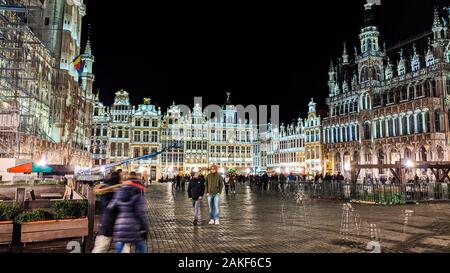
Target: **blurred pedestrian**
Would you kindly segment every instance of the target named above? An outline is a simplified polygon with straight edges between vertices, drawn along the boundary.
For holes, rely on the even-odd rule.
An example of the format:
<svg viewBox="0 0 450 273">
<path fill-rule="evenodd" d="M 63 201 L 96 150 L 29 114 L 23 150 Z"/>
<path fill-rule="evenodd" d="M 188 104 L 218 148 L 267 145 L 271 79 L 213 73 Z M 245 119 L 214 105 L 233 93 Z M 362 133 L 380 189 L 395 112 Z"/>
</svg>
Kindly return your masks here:
<svg viewBox="0 0 450 273">
<path fill-rule="evenodd" d="M 115 253 L 122 253 L 125 244 L 134 244 L 138 253 L 146 253 L 147 251 L 146 241 L 148 232 L 148 225 L 144 209 L 145 205 L 144 194 L 145 187 L 143 181 L 138 180 L 135 172 L 131 172 L 129 176 L 129 180 L 123 182 L 123 186 L 115 193 L 114 197 L 111 201 L 106 210 L 105 215 L 112 218 L 114 213 L 117 213 L 114 226 L 113 235 L 115 246 Z"/>
<path fill-rule="evenodd" d="M 234 174 L 231 174 L 230 177 L 229 182 L 231 193 L 236 194 L 236 186 L 237 182 L 236 177 Z"/>
<path fill-rule="evenodd" d="M 105 211 L 113 198 L 115 190 L 116 190 L 121 186 L 120 181 L 120 177 L 118 172 L 113 172 L 108 179 L 94 189 L 94 193 L 100 197 L 101 211 L 101 220 L 99 230 L 96 238 L 94 247 L 91 253 L 106 253 L 109 251 L 113 237 L 113 230 L 114 224 L 116 217 L 115 213 L 106 214 Z"/>
</svg>

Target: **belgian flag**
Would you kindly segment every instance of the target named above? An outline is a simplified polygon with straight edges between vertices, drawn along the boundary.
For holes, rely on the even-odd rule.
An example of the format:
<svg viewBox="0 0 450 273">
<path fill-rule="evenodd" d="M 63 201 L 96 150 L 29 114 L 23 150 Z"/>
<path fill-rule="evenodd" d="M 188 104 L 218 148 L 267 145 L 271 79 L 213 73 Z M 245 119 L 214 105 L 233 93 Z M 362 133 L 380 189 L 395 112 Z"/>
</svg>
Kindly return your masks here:
<svg viewBox="0 0 450 273">
<path fill-rule="evenodd" d="M 82 54 L 80 55 L 74 59 L 72 63 L 74 66 L 74 67 L 77 71 L 79 75 L 83 72 L 85 64 L 85 62 L 82 58 Z"/>
</svg>

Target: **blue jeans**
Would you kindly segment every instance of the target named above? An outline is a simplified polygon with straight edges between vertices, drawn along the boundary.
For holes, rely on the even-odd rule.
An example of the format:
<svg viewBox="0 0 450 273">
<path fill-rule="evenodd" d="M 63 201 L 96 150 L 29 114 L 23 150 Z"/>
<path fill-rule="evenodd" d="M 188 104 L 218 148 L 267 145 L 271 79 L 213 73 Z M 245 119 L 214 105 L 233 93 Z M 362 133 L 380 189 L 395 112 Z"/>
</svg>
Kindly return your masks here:
<svg viewBox="0 0 450 273">
<path fill-rule="evenodd" d="M 208 198 L 208 202 L 210 214 L 210 219 L 213 220 L 219 220 L 219 208 L 220 196 L 217 194 L 213 194 L 215 195 L 209 195 Z"/>
<path fill-rule="evenodd" d="M 199 218 L 200 202 L 202 201 L 198 200 L 192 200 L 192 202 L 194 210 L 194 220 L 198 220 Z"/>
<path fill-rule="evenodd" d="M 136 253 L 146 253 L 147 251 L 147 246 L 145 241 L 140 241 L 136 243 L 135 242 L 136 249 Z M 122 253 L 123 249 L 125 245 L 125 243 L 121 242 L 117 242 L 115 245 L 115 253 Z"/>
</svg>

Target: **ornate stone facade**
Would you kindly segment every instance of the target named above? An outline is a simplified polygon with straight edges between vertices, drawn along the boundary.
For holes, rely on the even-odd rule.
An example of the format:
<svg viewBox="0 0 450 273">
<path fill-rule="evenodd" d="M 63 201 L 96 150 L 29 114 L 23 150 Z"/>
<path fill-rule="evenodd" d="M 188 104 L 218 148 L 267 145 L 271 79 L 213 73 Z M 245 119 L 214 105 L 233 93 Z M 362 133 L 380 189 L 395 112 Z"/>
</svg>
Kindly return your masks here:
<svg viewBox="0 0 450 273">
<path fill-rule="evenodd" d="M 359 50 L 355 48 L 354 60 L 351 60 L 345 45 L 342 57 L 335 67 L 332 62 L 329 72 L 329 97 L 327 101 L 330 110 L 329 115 L 323 122 L 323 136 L 327 172 L 340 172 L 348 174 L 352 164 L 393 164 L 401 160 L 424 161 L 441 161 L 448 160 L 449 115 L 449 106 L 447 102 L 450 92 L 450 35 L 448 25 L 443 24 L 438 10 L 435 11 L 431 34 L 427 37 L 411 41 L 405 47 L 410 53 L 409 58 L 402 47 L 398 53 L 380 46 L 379 31 L 373 22 L 373 6 L 367 3 L 366 7 L 364 25 L 361 29 Z M 389 173 L 384 170 L 366 170 L 365 175 L 379 176 Z M 396 67 L 392 61 L 397 55 Z"/>
</svg>

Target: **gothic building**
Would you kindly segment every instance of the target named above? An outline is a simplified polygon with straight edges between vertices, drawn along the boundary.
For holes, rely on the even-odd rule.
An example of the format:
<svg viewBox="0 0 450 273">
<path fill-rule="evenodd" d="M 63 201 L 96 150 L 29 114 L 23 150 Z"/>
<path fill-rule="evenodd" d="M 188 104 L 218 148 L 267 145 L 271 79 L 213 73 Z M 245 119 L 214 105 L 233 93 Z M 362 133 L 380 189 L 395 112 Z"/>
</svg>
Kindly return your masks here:
<svg viewBox="0 0 450 273">
<path fill-rule="evenodd" d="M 15 165 L 32 161 L 36 162 L 44 158 L 50 164 L 70 165 L 87 167 L 91 165 L 92 158 L 89 150 L 94 98 L 92 88 L 94 80 L 93 65 L 95 60 L 92 53 L 90 41 L 87 42 L 83 52 L 81 43 L 82 20 L 86 13 L 86 7 L 82 0 L 67 1 L 47 0 L 0 0 L 1 8 L 0 28 L 2 29 L 2 42 L 0 46 L 0 87 L 3 91 L 0 95 L 0 173 L 5 180 L 14 178 L 6 173 L 6 169 Z M 77 71 L 71 61 L 80 55 L 85 64 L 83 70 Z"/>
<path fill-rule="evenodd" d="M 365 4 L 364 24 L 359 36 L 360 46 L 354 50 L 354 58 L 352 58 L 345 44 L 342 56 L 336 64 L 331 63 L 329 71 L 329 97 L 327 101 L 329 108 L 329 116 L 323 120 L 323 137 L 326 168 L 328 172 L 349 172 L 352 164 L 392 164 L 401 160 L 424 161 L 439 161 L 448 160 L 449 124 L 450 64 L 450 34 L 446 19 L 442 18 L 437 9 L 434 14 L 434 21 L 429 35 L 408 41 L 400 47 L 388 49 L 381 45 L 379 28 L 374 24 L 373 5 Z M 387 174 L 386 170 L 370 170 L 365 174 L 380 175 Z"/>
</svg>

